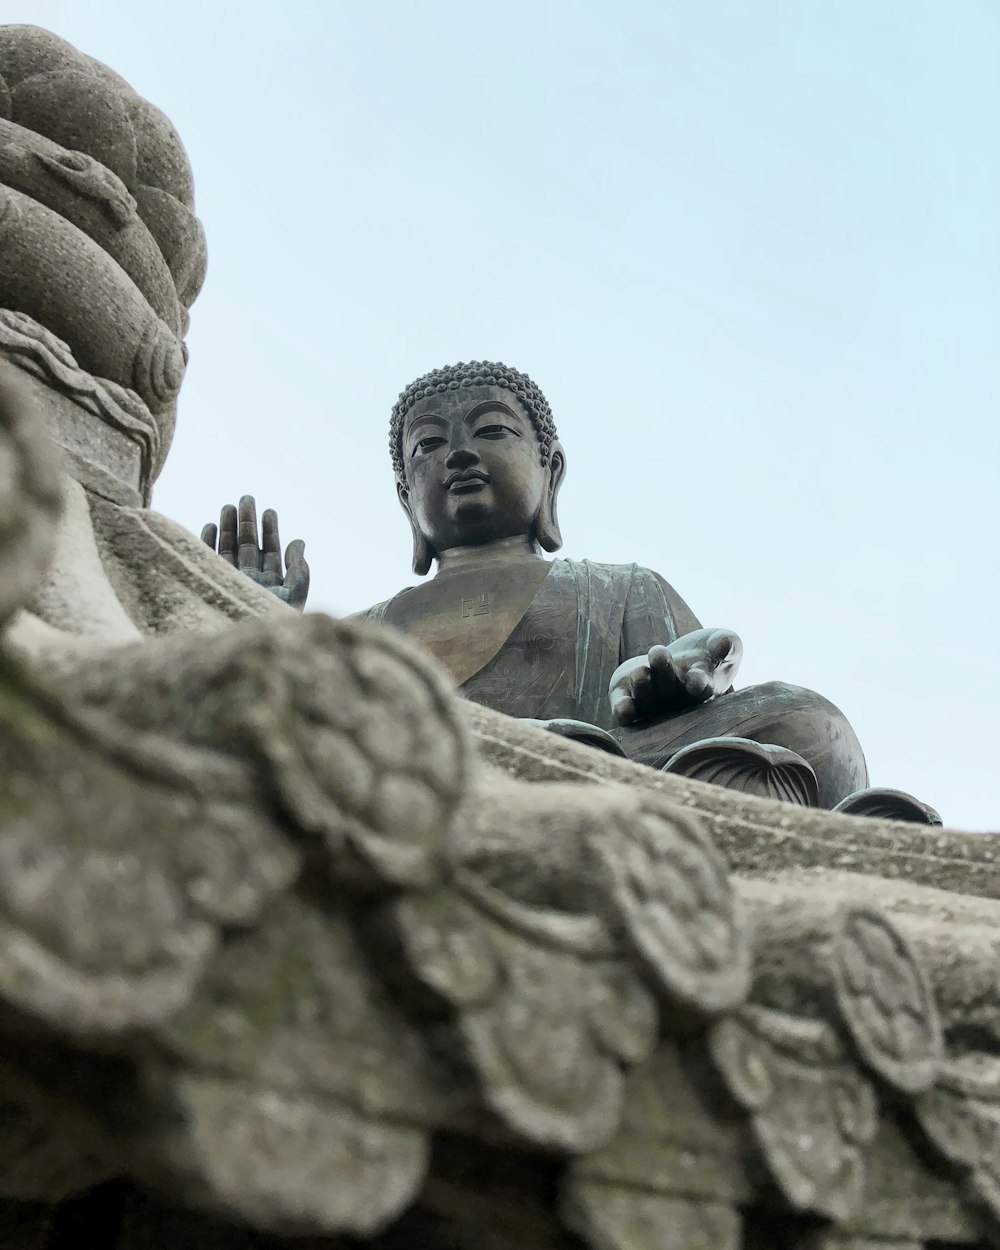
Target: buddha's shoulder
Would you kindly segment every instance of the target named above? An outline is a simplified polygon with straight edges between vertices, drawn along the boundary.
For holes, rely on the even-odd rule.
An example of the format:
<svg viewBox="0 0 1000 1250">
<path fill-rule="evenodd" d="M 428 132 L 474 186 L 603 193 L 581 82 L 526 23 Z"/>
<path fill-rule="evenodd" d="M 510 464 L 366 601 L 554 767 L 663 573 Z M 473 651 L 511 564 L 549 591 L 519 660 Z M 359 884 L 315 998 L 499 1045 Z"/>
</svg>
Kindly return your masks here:
<svg viewBox="0 0 1000 1250">
<path fill-rule="evenodd" d="M 557 558 L 549 561 L 546 582 L 563 581 L 588 584 L 614 594 L 624 594 L 636 582 L 663 581 L 655 572 L 637 564 L 614 564 L 583 559 Z M 427 585 L 405 587 L 390 598 L 352 615 L 351 619 L 381 622 L 405 609 L 407 601 L 416 593 L 427 594 Z"/>
<path fill-rule="evenodd" d="M 354 614 L 348 619 L 382 622 L 395 610 L 404 606 L 407 600 L 417 593 L 427 594 L 428 584 L 424 583 L 418 586 L 405 587 L 389 598 Z"/>
<path fill-rule="evenodd" d="M 351 614 L 347 619 L 354 620 L 364 620 L 378 622 L 383 621 L 390 606 L 396 597 L 395 595 L 391 598 L 383 601 L 361 611 Z"/>
<path fill-rule="evenodd" d="M 614 564 L 582 560 L 561 559 L 552 562 L 553 566 L 562 566 L 562 576 L 571 581 L 582 591 L 586 590 L 636 605 L 649 604 L 655 611 L 663 608 L 683 618 L 686 626 L 698 627 L 690 623 L 694 618 L 685 602 L 671 584 L 659 572 L 638 564 Z"/>
<path fill-rule="evenodd" d="M 587 559 L 579 560 L 560 558 L 551 562 L 553 569 L 565 575 L 616 586 L 638 579 L 658 577 L 653 571 L 635 563 L 627 564 L 616 564 L 592 561 Z"/>
</svg>

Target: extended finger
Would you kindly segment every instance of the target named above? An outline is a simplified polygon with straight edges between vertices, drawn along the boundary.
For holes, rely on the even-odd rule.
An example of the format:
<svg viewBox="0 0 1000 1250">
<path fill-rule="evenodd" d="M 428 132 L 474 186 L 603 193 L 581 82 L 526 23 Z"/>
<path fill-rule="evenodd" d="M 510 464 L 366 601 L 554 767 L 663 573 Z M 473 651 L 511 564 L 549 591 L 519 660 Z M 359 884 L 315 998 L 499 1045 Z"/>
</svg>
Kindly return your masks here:
<svg viewBox="0 0 1000 1250">
<path fill-rule="evenodd" d="M 648 654 L 649 670 L 652 676 L 656 702 L 664 706 L 672 704 L 676 696 L 679 679 L 677 666 L 673 657 L 666 646 L 658 644 L 651 648 Z"/>
<path fill-rule="evenodd" d="M 239 540 L 238 565 L 241 571 L 260 571 L 260 553 L 258 541 L 256 506 L 254 496 L 246 495 L 241 498 L 239 505 Z"/>
<path fill-rule="evenodd" d="M 225 505 L 222 510 L 220 516 L 219 554 L 233 566 L 237 564 L 236 546 L 237 534 L 237 511 L 234 505 Z"/>
<path fill-rule="evenodd" d="M 625 725 L 632 724 L 636 719 L 636 706 L 634 700 L 625 687 L 617 687 L 610 692 L 610 699 L 612 716 L 618 724 Z"/>
<path fill-rule="evenodd" d="M 261 566 L 263 572 L 275 574 L 280 580 L 282 575 L 281 562 L 281 553 L 277 513 L 272 509 L 266 509 L 261 518 L 262 538 L 262 548 L 263 552 Z"/>
<path fill-rule="evenodd" d="M 706 672 L 702 665 L 696 664 L 689 668 L 682 678 L 685 689 L 690 697 L 699 702 L 705 702 L 714 692 L 712 675 Z"/>
<path fill-rule="evenodd" d="M 286 573 L 283 585 L 288 591 L 288 603 L 300 611 L 304 609 L 310 584 L 310 570 L 304 556 L 304 540 L 292 540 L 285 552 Z"/>
<path fill-rule="evenodd" d="M 739 639 L 728 630 L 718 630 L 709 638 L 707 648 L 710 657 L 718 664 L 723 662 L 735 652 L 741 650 Z"/>
<path fill-rule="evenodd" d="M 214 551 L 216 550 L 218 534 L 218 527 L 213 523 L 209 523 L 204 526 L 201 532 L 201 540 L 208 545 Z"/>
<path fill-rule="evenodd" d="M 631 675 L 629 681 L 631 688 L 632 695 L 638 706 L 648 697 L 653 687 L 653 673 L 648 665 L 641 665 Z"/>
<path fill-rule="evenodd" d="M 285 553 L 285 562 L 286 568 L 290 569 L 296 566 L 304 566 L 308 568 L 306 563 L 304 554 L 305 546 L 304 540 L 297 539 L 291 541 L 287 547 Z"/>
</svg>

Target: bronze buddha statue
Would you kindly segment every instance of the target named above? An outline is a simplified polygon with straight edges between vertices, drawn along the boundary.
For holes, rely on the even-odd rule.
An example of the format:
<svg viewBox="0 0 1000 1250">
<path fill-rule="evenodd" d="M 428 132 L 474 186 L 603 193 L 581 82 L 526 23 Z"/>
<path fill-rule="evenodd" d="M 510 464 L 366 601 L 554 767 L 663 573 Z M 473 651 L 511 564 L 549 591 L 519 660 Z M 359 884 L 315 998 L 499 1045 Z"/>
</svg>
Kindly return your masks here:
<svg viewBox="0 0 1000 1250">
<path fill-rule="evenodd" d="M 362 616 L 401 629 L 438 658 L 467 699 L 625 754 L 638 762 L 755 793 L 825 807 L 936 823 L 934 810 L 894 791 L 867 791 L 867 768 L 858 739 L 840 710 L 812 691 L 774 681 L 736 691 L 732 684 L 743 651 L 738 635 L 726 628 L 704 629 L 683 599 L 659 574 L 639 566 L 544 558 L 561 547 L 556 503 L 567 465 L 546 398 L 530 377 L 499 363 L 469 362 L 427 373 L 402 392 L 391 413 L 390 446 L 398 496 L 413 533 L 413 571 L 422 577 L 437 563 L 434 577 L 367 610 Z M 275 515 L 265 513 L 263 551 L 257 552 L 253 500 L 245 497 L 240 509 L 224 509 L 219 552 L 253 576 L 299 607 L 304 599 L 301 544 L 290 545 L 287 576 L 281 574 Z M 214 546 L 214 525 L 203 533 Z"/>
</svg>

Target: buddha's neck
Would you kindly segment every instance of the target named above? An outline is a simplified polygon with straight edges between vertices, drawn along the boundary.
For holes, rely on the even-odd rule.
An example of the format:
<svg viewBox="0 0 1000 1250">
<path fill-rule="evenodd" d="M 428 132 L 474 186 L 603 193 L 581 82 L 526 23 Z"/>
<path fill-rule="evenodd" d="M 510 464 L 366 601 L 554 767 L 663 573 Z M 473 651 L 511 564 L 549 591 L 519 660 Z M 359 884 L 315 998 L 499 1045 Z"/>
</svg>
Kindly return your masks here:
<svg viewBox="0 0 1000 1250">
<path fill-rule="evenodd" d="M 537 543 L 529 536 L 517 536 L 474 546 L 455 547 L 440 553 L 437 558 L 438 567 L 435 576 L 439 576 L 466 571 L 481 566 L 500 563 L 542 559 Z"/>
</svg>

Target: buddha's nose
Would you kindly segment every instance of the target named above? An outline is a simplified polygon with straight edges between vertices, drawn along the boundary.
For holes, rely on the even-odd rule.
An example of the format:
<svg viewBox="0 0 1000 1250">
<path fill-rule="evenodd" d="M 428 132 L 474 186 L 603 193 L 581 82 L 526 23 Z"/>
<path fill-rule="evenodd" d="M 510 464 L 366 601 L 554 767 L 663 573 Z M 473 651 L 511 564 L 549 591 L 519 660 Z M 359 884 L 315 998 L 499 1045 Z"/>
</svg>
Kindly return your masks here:
<svg viewBox="0 0 1000 1250">
<path fill-rule="evenodd" d="M 480 460 L 479 453 L 469 446 L 457 446 L 451 450 L 445 462 L 446 469 L 460 470 L 471 466 Z"/>
</svg>

